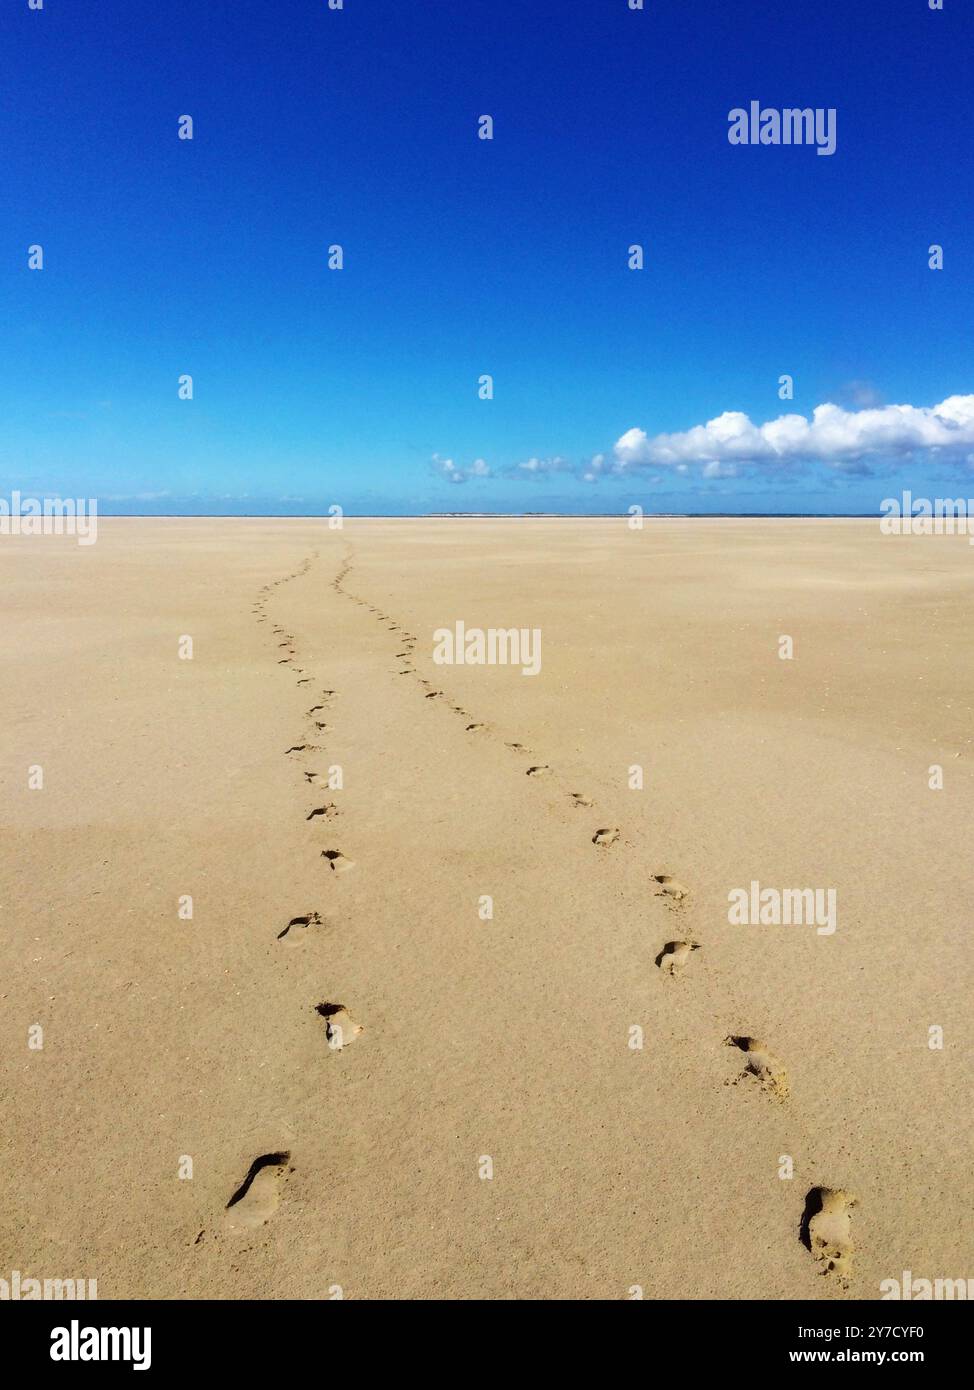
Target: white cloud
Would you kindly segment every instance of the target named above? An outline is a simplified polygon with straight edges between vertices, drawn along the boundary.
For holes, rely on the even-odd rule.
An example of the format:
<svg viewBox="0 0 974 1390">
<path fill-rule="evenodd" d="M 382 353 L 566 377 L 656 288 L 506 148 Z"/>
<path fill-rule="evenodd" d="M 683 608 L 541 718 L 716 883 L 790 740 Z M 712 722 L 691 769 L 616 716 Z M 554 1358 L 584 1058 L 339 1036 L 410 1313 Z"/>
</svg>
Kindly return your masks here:
<svg viewBox="0 0 974 1390">
<path fill-rule="evenodd" d="M 471 478 L 486 478 L 492 476 L 492 471 L 484 459 L 479 458 L 467 467 L 459 466 L 451 459 L 442 457 L 438 454 L 433 454 L 432 459 L 433 468 L 447 481 L 458 484 L 464 483 Z"/>
<path fill-rule="evenodd" d="M 756 426 L 745 413 L 729 411 L 684 432 L 651 436 L 636 427 L 622 434 L 614 448 L 617 472 L 648 466 L 671 466 L 680 469 L 691 463 L 710 464 L 801 462 L 819 461 L 842 467 L 870 456 L 903 456 L 919 451 L 964 451 L 974 444 L 974 395 L 954 395 L 934 407 L 897 405 L 849 411 L 830 402 L 816 407 L 810 420 L 799 414 L 787 414 Z M 728 476 L 705 472 L 705 476 Z"/>
</svg>

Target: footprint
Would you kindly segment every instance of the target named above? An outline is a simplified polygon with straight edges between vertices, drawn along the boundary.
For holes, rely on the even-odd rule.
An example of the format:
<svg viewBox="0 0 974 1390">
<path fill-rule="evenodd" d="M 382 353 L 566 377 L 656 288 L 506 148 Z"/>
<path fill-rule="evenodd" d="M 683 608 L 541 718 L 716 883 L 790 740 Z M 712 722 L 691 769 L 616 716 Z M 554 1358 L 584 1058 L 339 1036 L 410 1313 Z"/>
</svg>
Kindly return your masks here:
<svg viewBox="0 0 974 1390">
<path fill-rule="evenodd" d="M 686 966 L 692 952 L 701 949 L 700 944 L 692 941 L 672 941 L 666 943 L 663 949 L 655 959 L 655 964 L 666 974 L 673 976 L 680 974 Z"/>
<path fill-rule="evenodd" d="M 729 1036 L 724 1040 L 727 1044 L 738 1048 L 746 1054 L 747 1064 L 744 1075 L 752 1075 L 757 1078 L 764 1090 L 777 1099 L 783 1100 L 788 1097 L 790 1090 L 788 1076 L 781 1062 L 759 1039 L 743 1036 Z"/>
<path fill-rule="evenodd" d="M 597 830 L 592 839 L 592 843 L 598 845 L 611 845 L 617 841 L 620 833 L 618 828 L 605 828 Z"/>
<path fill-rule="evenodd" d="M 291 753 L 307 751 L 310 745 L 304 744 L 301 745 L 295 745 L 286 750 L 286 755 Z"/>
<path fill-rule="evenodd" d="M 851 1210 L 857 1203 L 857 1199 L 845 1190 L 815 1187 L 807 1193 L 799 1237 L 818 1263 L 822 1274 L 833 1276 L 844 1286 L 848 1285 L 852 1272 L 852 1259 L 855 1247 L 851 1235 Z"/>
<path fill-rule="evenodd" d="M 320 855 L 328 860 L 332 871 L 337 872 L 344 872 L 354 867 L 354 862 L 349 859 L 339 851 L 333 850 L 323 850 Z"/>
<path fill-rule="evenodd" d="M 538 765 L 527 768 L 526 775 L 532 777 L 546 775 L 550 772 L 550 765 Z"/>
<path fill-rule="evenodd" d="M 593 804 L 593 800 L 584 794 L 572 792 L 571 795 L 574 805 L 580 808 L 590 808 Z"/>
<path fill-rule="evenodd" d="M 332 732 L 334 727 L 326 723 L 315 721 L 315 729 L 321 732 Z"/>
<path fill-rule="evenodd" d="M 658 895 L 665 895 L 669 897 L 675 902 L 681 902 L 689 895 L 689 889 L 668 874 L 661 874 L 652 876 L 654 881 L 660 886 Z"/>
<path fill-rule="evenodd" d="M 433 690 L 426 694 L 423 698 L 430 699 L 436 698 L 442 695 L 442 691 Z"/>
<path fill-rule="evenodd" d="M 277 939 L 280 940 L 287 936 L 291 929 L 295 927 L 304 927 L 322 925 L 322 919 L 318 912 L 312 912 L 291 919 L 286 926 L 278 935 Z"/>
<path fill-rule="evenodd" d="M 336 803 L 327 803 L 326 805 L 315 808 L 305 817 L 308 822 L 315 817 L 323 816 L 330 819 L 339 814 Z"/>
<path fill-rule="evenodd" d="M 316 1013 L 325 1019 L 327 1044 L 333 1050 L 338 1050 L 354 1041 L 364 1031 L 362 1026 L 354 1022 L 343 1004 L 321 1003 L 315 1006 Z"/>
<path fill-rule="evenodd" d="M 487 726 L 483 723 L 473 723 L 468 725 L 467 724 L 465 731 L 470 732 L 483 731 Z M 463 713 L 463 710 L 457 710 L 458 713 Z"/>
<path fill-rule="evenodd" d="M 252 1229 L 266 1223 L 277 1209 L 280 1199 L 280 1179 L 291 1155 L 287 1150 L 261 1155 L 253 1161 L 244 1180 L 232 1195 L 226 1206 L 226 1223 L 230 1229 Z"/>
</svg>

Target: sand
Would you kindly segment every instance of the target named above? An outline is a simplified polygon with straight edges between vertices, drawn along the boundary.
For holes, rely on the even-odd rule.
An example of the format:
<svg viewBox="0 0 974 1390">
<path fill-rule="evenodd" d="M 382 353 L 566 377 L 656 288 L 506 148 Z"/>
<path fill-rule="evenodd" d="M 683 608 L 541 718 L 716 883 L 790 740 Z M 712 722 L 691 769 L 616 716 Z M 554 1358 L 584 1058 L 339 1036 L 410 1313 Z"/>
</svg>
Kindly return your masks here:
<svg viewBox="0 0 974 1390">
<path fill-rule="evenodd" d="M 347 520 L 342 531 L 313 520 L 106 520 L 91 548 L 67 538 L 0 538 L 3 604 L 2 1133 L 0 1276 L 97 1278 L 100 1298 L 876 1298 L 884 1278 L 969 1276 L 972 1070 L 969 832 L 974 820 L 971 641 L 974 553 L 963 537 L 887 538 L 869 521 L 650 521 L 637 533 L 618 520 Z M 465 626 L 541 629 L 542 668 L 433 664 L 435 629 Z M 836 929 L 728 921 L 728 893 L 751 884 L 836 890 Z"/>
</svg>

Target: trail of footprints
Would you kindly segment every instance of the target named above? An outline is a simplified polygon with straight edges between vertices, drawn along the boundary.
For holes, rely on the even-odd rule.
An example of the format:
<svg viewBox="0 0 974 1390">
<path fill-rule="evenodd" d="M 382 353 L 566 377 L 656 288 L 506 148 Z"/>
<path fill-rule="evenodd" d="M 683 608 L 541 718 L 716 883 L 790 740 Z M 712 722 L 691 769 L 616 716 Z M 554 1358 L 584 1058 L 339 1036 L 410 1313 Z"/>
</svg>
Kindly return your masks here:
<svg viewBox="0 0 974 1390">
<path fill-rule="evenodd" d="M 258 1155 L 225 1206 L 225 1226 L 230 1231 L 250 1231 L 265 1224 L 276 1211 L 287 1175 L 295 1170 L 290 1164 L 290 1151 L 282 1150 Z M 364 1032 L 343 1003 L 321 1002 L 312 1005 L 313 1015 L 323 1023 L 323 1044 L 331 1051 L 341 1051 Z M 290 947 L 299 946 L 327 927 L 327 921 L 316 909 L 293 916 L 277 934 L 277 940 Z M 270 627 L 280 653 L 276 664 L 295 674 L 298 688 L 311 684 L 311 677 L 295 663 L 299 656 L 295 637 L 276 622 Z M 294 572 L 261 587 L 252 610 L 259 624 L 269 622 L 267 606 L 275 588 L 307 574 L 318 553 L 303 561 Z M 333 732 L 332 725 L 318 717 L 328 710 L 339 692 L 323 688 L 305 716 L 316 739 Z M 329 846 L 318 851 L 328 875 L 344 873 L 355 865 L 341 850 Z M 339 807 L 331 800 L 305 810 L 304 822 L 328 824 L 340 816 Z M 299 758 L 324 751 L 321 742 L 313 742 L 306 735 L 283 751 L 285 756 Z M 302 766 L 303 784 L 313 787 L 320 773 Z"/>
<path fill-rule="evenodd" d="M 857 1199 L 842 1189 L 815 1186 L 808 1191 L 798 1233 L 801 1242 L 815 1261 L 819 1271 L 847 1288 L 851 1278 L 854 1247 L 850 1215 Z M 387 613 L 343 587 L 351 566 L 347 557 L 332 582 L 333 590 L 371 613 L 388 630 L 399 635 L 396 657 L 402 664 L 395 675 L 415 678 L 427 702 L 438 701 L 466 720 L 465 733 L 491 736 L 495 732 L 419 674 L 414 664 L 417 637 Z M 226 1206 L 228 1214 L 235 1213 L 230 1224 L 247 1227 L 264 1223 L 278 1205 L 280 1184 L 288 1169 L 289 1153 L 281 1151 L 256 1158 L 245 1178 Z M 723 1042 L 742 1053 L 743 1069 L 730 1084 L 749 1083 L 778 1103 L 788 1102 L 791 1087 L 785 1066 L 765 1042 L 747 1035 L 729 1035 Z M 664 943 L 654 961 L 662 976 L 671 981 L 681 980 L 691 967 L 694 954 L 704 948 L 689 932 Z M 342 1003 L 319 1003 L 313 1007 L 325 1026 L 325 1041 L 331 1050 L 341 1050 L 363 1032 Z M 654 894 L 663 898 L 672 912 L 683 916 L 690 900 L 690 890 L 672 875 L 664 872 L 651 875 Z M 293 917 L 278 935 L 279 940 L 296 941 L 324 922 L 317 911 Z M 297 655 L 293 636 L 276 624 L 272 629 L 285 655 L 278 660 L 281 666 L 292 666 L 301 686 L 310 682 L 293 663 Z M 312 560 L 307 560 L 293 574 L 262 588 L 254 609 L 258 622 L 267 622 L 266 606 L 273 587 L 308 572 Z M 620 842 L 620 827 L 597 827 L 589 838 L 601 853 Z M 329 690 L 306 712 L 318 735 L 332 731 L 329 725 L 312 717 L 326 710 L 336 691 Z M 355 866 L 341 851 L 331 848 L 319 851 L 332 873 L 342 873 Z M 333 802 L 310 809 L 304 819 L 329 821 L 339 813 Z M 575 809 L 591 810 L 595 802 L 586 792 L 572 791 L 568 796 Z M 532 779 L 547 777 L 553 772 L 549 764 L 531 763 L 523 773 Z M 306 741 L 292 745 L 286 752 L 290 756 L 321 751 L 320 746 Z M 530 750 L 518 741 L 508 741 L 505 746 L 516 754 L 531 758 Z M 312 785 L 318 773 L 304 769 L 304 779 Z"/>
<path fill-rule="evenodd" d="M 856 1200 L 843 1190 L 814 1186 L 807 1195 L 798 1237 L 815 1259 L 820 1272 L 836 1279 L 845 1288 L 851 1276 L 853 1247 L 849 1214 Z M 347 558 L 332 583 L 334 590 L 373 615 L 377 621 L 398 634 L 396 658 L 401 664 L 395 675 L 414 678 L 427 702 L 443 704 L 466 720 L 465 733 L 497 737 L 491 725 L 476 718 L 420 674 L 414 664 L 417 636 L 381 609 L 344 587 L 352 563 Z M 731 1084 L 748 1083 L 775 1102 L 786 1103 L 790 1095 L 790 1081 L 783 1063 L 764 1042 L 751 1036 L 733 1035 L 723 1041 L 742 1052 L 743 1070 Z M 704 948 L 689 932 L 664 943 L 654 962 L 664 978 L 675 983 L 691 972 L 694 955 Z M 687 916 L 691 898 L 690 889 L 668 872 L 651 874 L 652 890 L 678 918 Z M 602 826 L 589 833 L 592 843 L 601 854 L 620 844 L 620 827 Z M 574 808 L 590 811 L 594 806 L 593 798 L 584 791 L 572 791 L 567 794 Z M 532 779 L 552 777 L 551 765 L 532 761 L 523 774 Z M 506 741 L 506 747 L 515 754 L 531 759 L 531 751 L 519 741 Z"/>
</svg>

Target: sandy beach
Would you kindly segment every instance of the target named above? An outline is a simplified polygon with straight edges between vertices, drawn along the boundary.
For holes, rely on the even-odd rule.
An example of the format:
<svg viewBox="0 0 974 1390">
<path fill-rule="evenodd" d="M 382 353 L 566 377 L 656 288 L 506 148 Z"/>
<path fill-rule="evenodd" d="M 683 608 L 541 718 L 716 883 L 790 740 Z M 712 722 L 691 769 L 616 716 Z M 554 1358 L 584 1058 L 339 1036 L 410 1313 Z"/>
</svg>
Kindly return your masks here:
<svg viewBox="0 0 974 1390">
<path fill-rule="evenodd" d="M 97 1279 L 99 1298 L 878 1299 L 884 1279 L 968 1276 L 972 1081 L 969 829 L 974 822 L 972 717 L 974 554 L 965 537 L 882 537 L 877 521 L 651 520 L 636 532 L 622 519 L 361 520 L 101 519 L 95 546 L 59 536 L 0 540 L 3 609 L 2 1132 L 0 1275 Z M 540 633 L 540 665 L 434 662 L 437 632 L 478 629 Z M 729 921 L 729 894 L 752 887 L 833 893 L 831 921 Z"/>
</svg>

